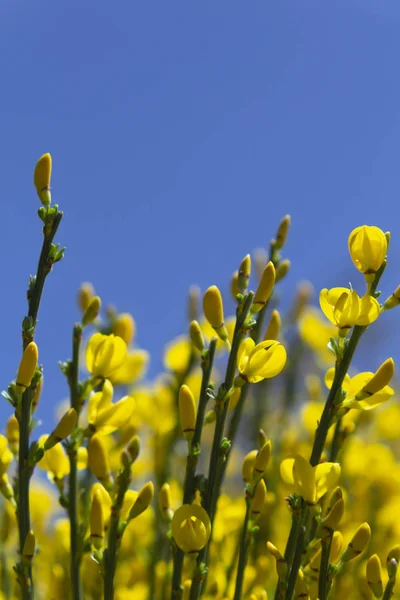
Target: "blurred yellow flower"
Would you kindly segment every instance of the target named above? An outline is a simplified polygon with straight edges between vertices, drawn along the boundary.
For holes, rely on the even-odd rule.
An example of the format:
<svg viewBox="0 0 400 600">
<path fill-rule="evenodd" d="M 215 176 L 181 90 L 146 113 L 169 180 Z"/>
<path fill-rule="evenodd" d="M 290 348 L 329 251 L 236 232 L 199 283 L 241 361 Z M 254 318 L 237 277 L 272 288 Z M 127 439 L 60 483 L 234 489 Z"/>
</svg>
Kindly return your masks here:
<svg viewBox="0 0 400 600">
<path fill-rule="evenodd" d="M 100 333 L 95 333 L 89 340 L 86 351 L 86 363 L 88 371 L 95 377 L 99 377 L 106 378 L 111 376 L 125 361 L 127 352 L 126 343 L 119 337 L 112 334 L 108 335 L 104 335 Z"/>
</svg>

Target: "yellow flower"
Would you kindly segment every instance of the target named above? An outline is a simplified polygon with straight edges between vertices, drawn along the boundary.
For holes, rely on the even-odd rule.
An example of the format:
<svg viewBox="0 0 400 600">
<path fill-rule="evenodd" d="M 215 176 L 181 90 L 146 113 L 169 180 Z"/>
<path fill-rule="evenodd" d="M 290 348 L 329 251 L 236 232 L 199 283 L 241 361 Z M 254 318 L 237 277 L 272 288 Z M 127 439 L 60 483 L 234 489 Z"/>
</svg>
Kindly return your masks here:
<svg viewBox="0 0 400 600">
<path fill-rule="evenodd" d="M 149 361 L 149 353 L 145 350 L 139 349 L 135 349 L 128 352 L 125 360 L 119 368 L 110 375 L 111 381 L 116 385 L 126 385 L 135 382 L 140 379 L 145 375 Z"/>
<path fill-rule="evenodd" d="M 256 383 L 266 378 L 270 378 L 279 374 L 285 366 L 286 360 L 286 351 L 282 344 L 274 340 L 266 340 L 256 345 L 254 341 L 250 338 L 246 338 L 240 345 L 238 353 L 238 364 L 239 376 L 235 381 L 235 385 L 239 387 L 247 382 Z"/>
<path fill-rule="evenodd" d="M 51 481 L 58 480 L 62 480 L 65 476 L 69 474 L 70 470 L 69 460 L 63 447 L 60 443 L 45 451 L 43 458 L 39 461 L 38 466 L 47 472 L 48 476 Z M 39 445 L 43 447 L 48 437 L 47 435 L 44 435 L 39 438 Z"/>
<path fill-rule="evenodd" d="M 335 325 L 339 328 L 339 334 L 344 336 L 348 334 L 349 329 L 356 325 L 363 326 L 367 326 L 376 320 L 380 313 L 380 307 L 378 301 L 374 298 L 367 294 L 360 298 L 355 291 L 346 288 L 338 287 L 329 290 L 325 288 L 320 293 L 320 306 L 326 317 Z"/>
<path fill-rule="evenodd" d="M 171 528 L 172 534 L 176 543 L 181 550 L 186 553 L 197 553 L 207 544 L 211 531 L 211 526 L 209 517 L 204 508 L 197 504 L 185 504 L 175 511 L 171 524 Z"/>
<path fill-rule="evenodd" d="M 8 446 L 8 442 L 5 436 L 0 435 L 0 479 L 7 471 L 9 466 L 13 459 L 13 454 Z"/>
<path fill-rule="evenodd" d="M 125 342 L 128 345 L 132 343 L 136 330 L 136 325 L 134 320 L 131 314 L 127 313 L 122 313 L 117 316 L 114 322 L 112 328 L 112 332 L 117 336 L 121 337 Z"/>
<path fill-rule="evenodd" d="M 74 408 L 70 408 L 64 415 L 56 427 L 47 439 L 44 445 L 45 451 L 49 449 L 70 435 L 75 428 L 77 423 L 78 416 L 76 411 Z"/>
<path fill-rule="evenodd" d="M 315 505 L 326 493 L 334 488 L 339 478 L 341 470 L 339 463 L 328 462 L 312 467 L 308 461 L 301 456 L 297 455 L 294 459 L 287 459 L 283 460 L 280 466 L 281 477 L 285 483 L 294 489 L 294 493 L 301 495 L 309 505 Z"/>
<path fill-rule="evenodd" d="M 184 373 L 188 365 L 192 352 L 192 345 L 187 336 L 182 335 L 174 339 L 166 346 L 164 354 L 164 364 L 165 368 L 180 374 L 180 373 Z"/>
<path fill-rule="evenodd" d="M 122 365 L 125 360 L 127 352 L 126 343 L 119 337 L 112 334 L 108 335 L 104 335 L 100 333 L 95 333 L 90 339 L 87 346 L 86 355 L 86 362 L 88 371 L 95 377 L 101 377 L 106 378 L 112 375 Z"/>
<path fill-rule="evenodd" d="M 112 500 L 110 495 L 108 491 L 104 487 L 101 483 L 96 483 L 91 486 L 90 491 L 90 496 L 92 503 L 95 495 L 97 494 L 101 505 L 103 514 L 104 528 L 107 529 L 111 515 L 112 505 Z"/>
<path fill-rule="evenodd" d="M 383 387 L 375 392 L 376 387 L 369 391 L 369 386 L 374 379 L 376 374 L 369 372 L 364 372 L 358 374 L 351 378 L 347 373 L 345 377 L 342 386 L 347 395 L 345 400 L 341 403 L 341 407 L 351 409 L 370 410 L 390 399 L 393 395 L 394 391 L 390 386 L 384 385 L 387 379 L 382 380 Z M 331 368 L 327 372 L 325 376 L 325 383 L 329 390 L 332 386 L 334 377 L 335 369 Z"/>
<path fill-rule="evenodd" d="M 378 271 L 385 259 L 387 251 L 387 238 L 382 230 L 375 226 L 371 226 L 363 225 L 353 230 L 350 234 L 348 241 L 348 246 L 351 257 L 357 269 L 366 275 L 373 274 Z"/>
</svg>

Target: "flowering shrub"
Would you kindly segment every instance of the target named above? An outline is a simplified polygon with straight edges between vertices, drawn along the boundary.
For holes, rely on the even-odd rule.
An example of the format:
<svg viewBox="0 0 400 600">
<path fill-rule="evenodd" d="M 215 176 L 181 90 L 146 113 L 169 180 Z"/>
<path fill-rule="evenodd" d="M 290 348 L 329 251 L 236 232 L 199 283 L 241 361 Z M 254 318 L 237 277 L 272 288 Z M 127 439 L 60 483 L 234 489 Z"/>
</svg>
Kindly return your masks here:
<svg viewBox="0 0 400 600">
<path fill-rule="evenodd" d="M 82 284 L 77 297 L 82 319 L 72 327 L 72 357 L 59 364 L 69 387 L 70 405 L 51 432 L 34 440 L 43 379 L 35 337 L 40 301 L 47 276 L 65 252 L 54 240 L 64 213 L 50 199 L 51 156 L 46 153 L 37 163 L 33 180 L 41 202 L 38 213 L 43 225 L 43 243 L 36 275 L 29 281 L 27 314 L 22 322 L 22 355 L 14 379 L 3 393 L 13 410 L 0 438 L 0 489 L 3 499 L 0 526 L 0 581 L 2 598 L 141 600 L 258 600 L 391 598 L 394 594 L 399 560 L 400 465 L 396 460 L 400 430 L 400 407 L 392 400 L 393 358 L 358 374 L 353 367 L 353 356 L 368 326 L 379 327 L 378 321 L 400 303 L 400 287 L 382 303 L 378 289 L 386 267 L 390 236 L 376 227 L 362 225 L 350 233 L 348 244 L 358 288 L 324 288 L 320 294 L 320 308 L 310 306 L 310 287 L 302 283 L 288 315 L 280 315 L 277 291 L 291 264 L 282 256 L 291 220 L 284 216 L 267 253 L 258 251 L 252 262 L 248 254 L 232 277 L 231 288 L 236 314 L 226 317 L 221 292 L 214 284 L 204 292 L 201 312 L 197 287 L 190 290 L 187 333 L 168 343 L 164 356 L 165 371 L 152 381 L 144 380 L 149 354 L 135 345 L 136 323 L 130 314 L 103 308 L 91 284 Z"/>
</svg>

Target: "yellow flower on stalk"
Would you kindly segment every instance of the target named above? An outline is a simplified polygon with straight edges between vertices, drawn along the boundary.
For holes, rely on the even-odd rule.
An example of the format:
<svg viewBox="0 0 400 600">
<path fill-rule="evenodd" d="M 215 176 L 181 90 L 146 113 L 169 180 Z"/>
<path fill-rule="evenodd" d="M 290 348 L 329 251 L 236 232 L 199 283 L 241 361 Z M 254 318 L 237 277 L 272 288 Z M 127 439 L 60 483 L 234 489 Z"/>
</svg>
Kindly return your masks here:
<svg viewBox="0 0 400 600">
<path fill-rule="evenodd" d="M 387 384 L 391 379 L 394 373 L 394 364 L 392 359 L 388 359 L 378 370 L 377 373 L 367 372 L 360 373 L 351 378 L 347 373 L 345 377 L 342 386 L 347 395 L 345 400 L 341 403 L 341 407 L 351 409 L 371 410 L 390 399 L 394 395 L 394 390 Z M 325 375 L 325 384 L 330 390 L 334 378 L 335 368 L 330 368 Z"/>
<path fill-rule="evenodd" d="M 52 166 L 52 158 L 50 154 L 46 153 L 40 157 L 35 167 L 34 174 L 34 184 L 39 197 L 43 205 L 46 206 L 51 203 L 51 197 L 50 186 Z"/>
<path fill-rule="evenodd" d="M 325 315 L 339 330 L 339 335 L 345 337 L 350 329 L 355 325 L 362 326 L 366 326 L 372 323 L 379 317 L 380 311 L 380 306 L 377 300 L 371 296 L 367 294 L 360 298 L 356 292 L 347 288 L 337 287 L 329 290 L 325 288 L 320 293 L 320 305 L 322 310 Z"/>
<path fill-rule="evenodd" d="M 327 364 L 332 364 L 334 360 L 334 356 L 329 350 L 327 346 L 331 338 L 337 336 L 337 330 L 335 326 L 327 323 L 319 309 L 315 307 L 305 307 L 300 314 L 298 321 L 299 332 L 302 339 L 316 354 L 322 363 Z"/>
<path fill-rule="evenodd" d="M 384 262 L 388 248 L 387 239 L 384 232 L 376 226 L 370 226 L 364 225 L 354 229 L 350 234 L 348 241 L 348 246 L 351 257 L 357 269 L 362 273 L 366 275 L 375 274 Z"/>
<path fill-rule="evenodd" d="M 126 344 L 121 338 L 112 334 L 108 335 L 104 335 L 100 333 L 95 333 L 89 340 L 86 351 L 86 363 L 88 371 L 95 377 L 108 378 L 122 365 L 126 358 L 127 351 Z"/>
<path fill-rule="evenodd" d="M 20 363 L 17 375 L 16 382 L 17 389 L 22 393 L 25 389 L 29 387 L 36 370 L 38 359 L 38 348 L 35 342 L 30 342 L 25 349 Z"/>
<path fill-rule="evenodd" d="M 171 526 L 172 534 L 176 543 L 181 550 L 186 553 L 197 553 L 207 544 L 211 531 L 211 525 L 209 517 L 204 508 L 197 504 L 185 504 L 176 510 L 172 519 Z"/>
<path fill-rule="evenodd" d="M 39 461 L 38 466 L 47 472 L 48 476 L 51 481 L 59 481 L 69 474 L 70 470 L 69 460 L 65 451 L 61 444 L 57 444 L 46 451 L 42 459 Z M 39 438 L 39 445 L 43 447 L 48 437 L 47 435 L 44 435 Z"/>
<path fill-rule="evenodd" d="M 315 505 L 326 493 L 334 488 L 337 483 L 342 469 L 338 463 L 326 462 L 313 467 L 302 456 L 298 455 L 293 459 L 289 458 L 282 461 L 280 468 L 281 477 L 286 484 L 293 488 L 294 493 L 301 495 L 308 504 Z"/>
<path fill-rule="evenodd" d="M 96 483 L 91 486 L 90 491 L 90 496 L 91 502 L 93 502 L 94 496 L 97 495 L 101 505 L 103 514 L 104 528 L 107 529 L 111 515 L 112 507 L 112 500 L 110 495 L 108 491 L 104 487 L 101 483 Z"/>
<path fill-rule="evenodd" d="M 247 383 L 256 383 L 266 378 L 271 378 L 279 374 L 286 364 L 286 351 L 283 345 L 275 340 L 266 340 L 256 345 L 254 341 L 250 338 L 246 338 L 240 345 L 238 353 L 238 364 L 239 376 L 235 381 L 235 386 L 239 387 Z"/>
<path fill-rule="evenodd" d="M 150 356 L 146 350 L 139 349 L 129 350 L 125 360 L 119 368 L 110 375 L 110 380 L 116 385 L 125 385 L 133 383 L 140 379 L 145 375 L 148 365 Z"/>
</svg>

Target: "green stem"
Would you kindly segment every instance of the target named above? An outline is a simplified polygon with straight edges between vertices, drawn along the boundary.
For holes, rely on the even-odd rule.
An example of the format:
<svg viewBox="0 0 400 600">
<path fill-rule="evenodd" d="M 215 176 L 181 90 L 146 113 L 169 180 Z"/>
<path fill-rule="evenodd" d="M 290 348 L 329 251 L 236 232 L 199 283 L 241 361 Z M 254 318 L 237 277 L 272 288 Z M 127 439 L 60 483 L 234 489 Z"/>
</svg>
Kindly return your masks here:
<svg viewBox="0 0 400 600">
<path fill-rule="evenodd" d="M 210 343 L 208 350 L 202 361 L 202 366 L 203 374 L 197 414 L 194 434 L 191 442 L 186 464 L 186 468 L 183 499 L 183 504 L 187 504 L 192 502 L 195 491 L 195 478 L 198 461 L 201 450 L 201 440 L 206 408 L 209 398 L 207 392 L 209 386 L 216 348 L 217 339 L 213 338 Z M 174 561 L 172 581 L 172 587 L 171 600 L 180 600 L 182 597 L 183 589 L 181 585 L 181 581 L 184 558 L 184 553 L 180 548 L 176 548 L 174 556 Z"/>
<path fill-rule="evenodd" d="M 246 568 L 248 556 L 248 552 L 250 541 L 249 536 L 248 529 L 250 518 L 250 509 L 251 499 L 247 494 L 246 499 L 246 510 L 244 522 L 241 534 L 239 554 L 239 558 L 237 570 L 236 583 L 234 596 L 234 600 L 240 600 L 242 597 L 242 592 L 245 568 Z"/>
<path fill-rule="evenodd" d="M 338 419 L 336 423 L 333 437 L 329 455 L 329 462 L 336 462 L 338 454 L 340 450 L 340 443 L 341 431 L 342 419 Z"/>
<path fill-rule="evenodd" d="M 127 465 L 120 473 L 116 485 L 118 491 L 117 496 L 112 507 L 109 530 L 107 547 L 104 553 L 104 565 L 105 569 L 104 580 L 104 600 L 114 600 L 114 581 L 117 562 L 118 552 L 121 540 L 121 535 L 119 535 L 120 515 L 125 494 L 129 486 L 131 479 L 131 465 Z"/>
<path fill-rule="evenodd" d="M 291 527 L 284 554 L 284 558 L 287 564 L 290 565 L 293 559 L 293 556 L 295 551 L 300 530 L 301 520 L 302 513 L 296 510 L 292 514 L 292 520 Z M 280 600 L 282 597 L 283 589 L 280 580 L 278 582 L 275 593 L 274 600 Z"/>
<path fill-rule="evenodd" d="M 299 529 L 299 533 L 297 537 L 297 542 L 294 553 L 290 572 L 288 580 L 286 593 L 285 600 L 291 600 L 293 595 L 298 574 L 299 569 L 301 565 L 301 561 L 304 549 L 305 538 L 306 528 L 306 523 L 308 516 L 308 506 L 302 508 L 303 510 L 300 519 Z"/>
<path fill-rule="evenodd" d="M 216 423 L 210 457 L 207 487 L 203 502 L 203 506 L 209 515 L 212 529 L 216 510 L 216 506 L 224 470 L 224 463 L 226 459 L 226 451 L 221 452 L 221 448 L 226 418 L 229 406 L 229 400 L 227 396 L 232 389 L 237 365 L 237 356 L 240 344 L 244 334 L 243 327 L 249 313 L 254 294 L 250 291 L 243 304 L 238 306 L 235 328 L 224 381 L 219 390 L 215 405 L 216 417 Z M 208 557 L 211 540 L 211 535 L 208 543 L 199 553 L 197 561 L 197 571 L 193 578 L 190 594 L 190 600 L 195 600 L 199 598 L 206 579 Z"/>
<path fill-rule="evenodd" d="M 20 437 L 18 459 L 18 476 L 17 485 L 18 507 L 17 512 L 18 520 L 20 555 L 21 556 L 26 537 L 31 528 L 30 523 L 29 488 L 33 469 L 28 464 L 32 395 L 32 391 L 29 387 L 23 394 L 20 407 L 16 412 L 20 427 Z M 38 313 L 45 280 L 52 267 L 49 257 L 51 245 L 63 215 L 63 212 L 57 212 L 54 217 L 43 229 L 44 237 L 35 279 L 28 291 L 28 314 L 22 324 L 22 332 L 23 350 L 34 338 Z M 19 567 L 23 575 L 21 579 L 23 600 L 32 600 L 34 593 L 31 567 L 27 568 L 20 562 Z"/>
<path fill-rule="evenodd" d="M 382 600 L 391 600 L 393 596 L 393 591 L 395 586 L 396 580 L 397 579 L 389 579 L 386 586 L 384 593 L 382 597 Z"/>
<path fill-rule="evenodd" d="M 73 600 L 81 600 L 83 597 L 83 591 L 80 573 L 81 554 L 80 547 L 78 517 L 79 513 L 78 508 L 78 492 L 77 443 L 75 442 L 68 452 L 70 465 L 68 496 L 68 504 L 70 524 L 70 546 L 71 550 L 70 559 L 70 574 Z M 68 380 L 70 389 L 70 406 L 76 410 L 79 418 L 81 408 L 80 404 L 79 381 L 79 356 L 82 337 L 82 326 L 79 324 L 75 324 L 73 329 L 72 352 L 72 358 L 69 368 Z"/>
<path fill-rule="evenodd" d="M 319 600 L 326 600 L 328 597 L 330 585 L 328 580 L 329 570 L 329 561 L 332 543 L 332 534 L 326 539 L 322 540 L 321 560 L 320 567 L 319 579 L 318 588 Z"/>
</svg>

